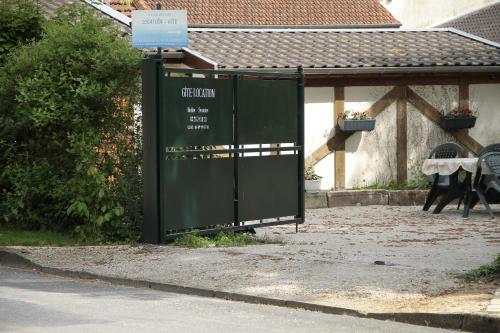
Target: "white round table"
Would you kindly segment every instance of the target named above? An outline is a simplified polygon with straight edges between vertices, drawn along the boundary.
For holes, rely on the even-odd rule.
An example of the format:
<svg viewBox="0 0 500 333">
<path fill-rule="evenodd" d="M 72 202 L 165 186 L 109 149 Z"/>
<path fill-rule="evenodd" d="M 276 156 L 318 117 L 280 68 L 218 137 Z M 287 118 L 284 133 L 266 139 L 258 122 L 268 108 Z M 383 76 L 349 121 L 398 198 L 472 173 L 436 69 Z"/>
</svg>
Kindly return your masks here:
<svg viewBox="0 0 500 333">
<path fill-rule="evenodd" d="M 439 174 L 444 176 L 452 174 L 461 168 L 462 169 L 473 174 L 476 172 L 478 158 L 446 158 L 442 159 L 426 159 L 423 164 L 422 168 L 422 172 L 427 175 Z M 482 167 L 482 174 L 488 174 L 489 170 L 484 164 Z"/>
</svg>

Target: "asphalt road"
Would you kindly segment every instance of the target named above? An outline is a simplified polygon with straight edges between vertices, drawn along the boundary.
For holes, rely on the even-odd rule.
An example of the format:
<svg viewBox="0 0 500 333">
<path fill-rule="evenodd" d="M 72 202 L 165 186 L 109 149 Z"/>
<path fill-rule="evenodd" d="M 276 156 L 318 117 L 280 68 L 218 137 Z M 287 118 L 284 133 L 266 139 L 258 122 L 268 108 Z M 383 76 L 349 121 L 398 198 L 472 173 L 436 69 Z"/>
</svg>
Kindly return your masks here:
<svg viewBox="0 0 500 333">
<path fill-rule="evenodd" d="M 0 332 L 105 332 L 109 333 L 144 332 L 327 332 L 385 332 L 409 333 L 452 332 L 454 331 L 436 329 L 391 322 L 334 315 L 262 305 L 257 305 L 156 291 L 109 285 L 104 283 L 67 279 L 20 270 L 0 266 Z"/>
</svg>

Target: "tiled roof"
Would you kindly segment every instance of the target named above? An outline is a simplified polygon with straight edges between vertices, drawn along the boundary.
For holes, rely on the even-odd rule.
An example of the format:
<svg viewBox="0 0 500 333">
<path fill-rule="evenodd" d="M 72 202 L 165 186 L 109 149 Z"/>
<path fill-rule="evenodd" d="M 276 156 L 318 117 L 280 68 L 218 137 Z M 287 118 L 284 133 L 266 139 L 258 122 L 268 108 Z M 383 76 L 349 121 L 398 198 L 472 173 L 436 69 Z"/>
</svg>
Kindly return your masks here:
<svg viewBox="0 0 500 333">
<path fill-rule="evenodd" d="M 155 9 L 158 2 L 162 9 L 186 9 L 188 14 L 188 25 L 193 26 L 253 26 L 257 25 L 264 26 L 305 26 L 309 25 L 330 26 L 397 26 L 401 24 L 376 0 L 216 0 L 134 0 L 133 4 L 136 9 Z M 114 3 L 121 0 L 109 0 L 115 9 L 120 10 Z"/>
<path fill-rule="evenodd" d="M 499 2 L 457 18 L 440 25 L 438 27 L 452 27 L 475 35 L 495 42 L 500 43 L 500 2 Z"/>
<path fill-rule="evenodd" d="M 50 17 L 54 16 L 57 9 L 65 5 L 77 2 L 80 2 L 80 0 L 38 0 L 37 3 L 45 14 Z"/>
<path fill-rule="evenodd" d="M 305 68 L 352 68 L 381 67 L 424 67 L 447 66 L 500 66 L 500 48 L 495 47 L 444 29 L 437 29 L 421 31 L 411 31 L 383 29 L 361 30 L 240 30 L 207 29 L 189 29 L 189 48 L 216 62 L 219 68 L 251 68 L 255 69 L 295 67 L 301 65 Z"/>
<path fill-rule="evenodd" d="M 104 4 L 107 5 L 108 0 L 101 1 L 97 0 L 37 0 L 37 5 L 41 8 L 42 12 L 46 14 L 47 17 L 53 17 L 58 9 L 62 6 L 75 3 L 84 4 L 91 6 L 96 10 L 101 17 L 110 18 L 109 14 L 104 12 L 98 8 L 94 7 Z M 129 25 L 124 22 L 113 17 L 112 21 L 115 26 L 119 28 L 123 35 L 130 34 L 131 30 Z M 121 0 L 109 0 L 110 1 L 127 1 Z M 110 7 L 106 9 L 112 10 Z M 117 14 L 122 16 L 121 14 L 117 13 Z M 128 19 L 127 17 L 124 18 Z"/>
<path fill-rule="evenodd" d="M 132 0 L 102 0 L 103 3 L 109 6 L 125 15 L 130 16 L 133 9 L 134 9 L 133 2 Z"/>
</svg>

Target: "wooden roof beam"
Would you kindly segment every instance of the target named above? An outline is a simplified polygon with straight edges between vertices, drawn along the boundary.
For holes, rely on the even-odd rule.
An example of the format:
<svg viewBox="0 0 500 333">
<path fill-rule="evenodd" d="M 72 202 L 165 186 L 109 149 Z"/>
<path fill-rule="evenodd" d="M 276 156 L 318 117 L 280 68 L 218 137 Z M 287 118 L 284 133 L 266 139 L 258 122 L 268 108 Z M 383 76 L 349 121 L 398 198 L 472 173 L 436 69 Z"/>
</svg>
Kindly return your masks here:
<svg viewBox="0 0 500 333">
<path fill-rule="evenodd" d="M 354 133 L 336 130 L 333 136 L 325 143 L 319 147 L 306 158 L 305 162 L 306 166 L 312 166 L 316 164 L 333 151 L 337 150 L 342 148 L 345 141 Z M 365 111 L 369 117 L 374 118 L 396 101 L 403 92 L 404 87 L 394 87 L 387 93 L 383 97 L 378 100 Z"/>
</svg>

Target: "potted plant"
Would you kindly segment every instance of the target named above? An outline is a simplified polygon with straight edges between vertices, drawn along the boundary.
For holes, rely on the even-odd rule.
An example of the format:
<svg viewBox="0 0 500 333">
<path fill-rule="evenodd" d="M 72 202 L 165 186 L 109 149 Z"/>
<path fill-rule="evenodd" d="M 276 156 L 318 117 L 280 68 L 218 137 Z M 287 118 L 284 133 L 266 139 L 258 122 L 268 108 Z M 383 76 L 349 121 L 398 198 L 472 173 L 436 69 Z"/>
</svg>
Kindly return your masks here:
<svg viewBox="0 0 500 333">
<path fill-rule="evenodd" d="M 338 113 L 338 124 L 341 130 L 345 132 L 366 131 L 370 131 L 374 130 L 375 126 L 375 119 L 368 118 L 367 113 L 363 112 L 346 111 Z"/>
<path fill-rule="evenodd" d="M 312 167 L 308 167 L 305 171 L 305 176 L 304 174 L 305 182 L 305 190 L 308 191 L 318 191 L 320 190 L 321 182 L 322 177 L 318 175 L 315 173 L 313 168 Z"/>
<path fill-rule="evenodd" d="M 441 122 L 441 127 L 444 129 L 453 129 L 470 128 L 474 127 L 477 118 L 474 111 L 466 107 L 462 109 L 457 109 L 447 113 L 442 117 Z"/>
</svg>

